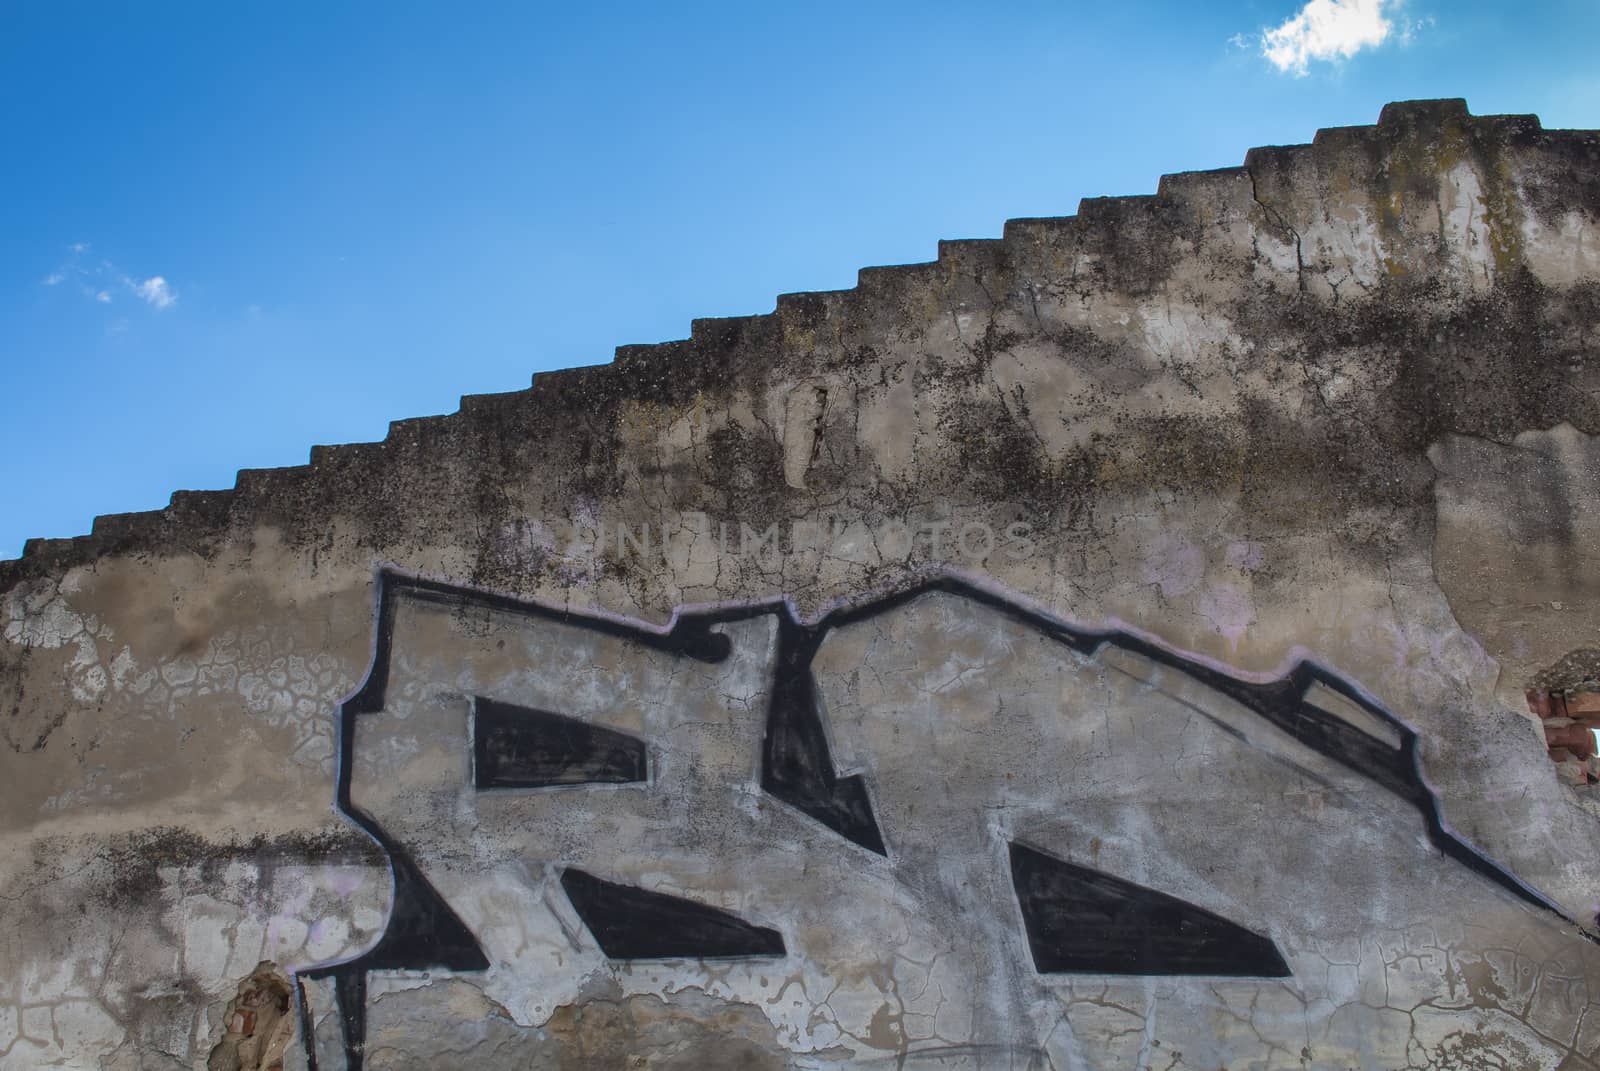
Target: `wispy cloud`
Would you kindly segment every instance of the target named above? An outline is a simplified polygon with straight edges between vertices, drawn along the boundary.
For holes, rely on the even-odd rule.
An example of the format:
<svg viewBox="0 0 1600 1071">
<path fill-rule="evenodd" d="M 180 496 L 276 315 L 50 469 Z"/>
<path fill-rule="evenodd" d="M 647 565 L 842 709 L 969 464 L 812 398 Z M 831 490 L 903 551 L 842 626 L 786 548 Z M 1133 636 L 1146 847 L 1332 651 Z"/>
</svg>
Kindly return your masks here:
<svg viewBox="0 0 1600 1071">
<path fill-rule="evenodd" d="M 1259 37 L 1261 54 L 1280 71 L 1305 76 L 1312 61 L 1330 61 L 1349 58 L 1364 49 L 1377 47 L 1389 40 L 1396 27 L 1389 15 L 1398 4 L 1393 0 L 1309 0 L 1300 11 L 1275 28 L 1266 29 Z M 1409 39 L 1412 27 L 1408 26 L 1401 35 Z M 1240 44 L 1245 39 L 1236 36 L 1233 43 Z"/>
<path fill-rule="evenodd" d="M 137 295 L 158 310 L 167 308 L 176 302 L 177 297 L 163 276 L 153 276 L 141 282 L 135 283 L 129 279 L 129 284 Z"/>
<path fill-rule="evenodd" d="M 125 273 L 108 259 L 92 260 L 86 256 L 90 249 L 89 243 L 75 242 L 67 247 L 69 255 L 61 265 L 41 280 L 41 285 L 52 287 L 72 282 L 85 297 L 99 304 L 113 304 L 115 290 L 124 290 L 159 311 L 168 309 L 178 301 L 178 294 L 163 275 L 153 275 L 140 279 Z"/>
</svg>

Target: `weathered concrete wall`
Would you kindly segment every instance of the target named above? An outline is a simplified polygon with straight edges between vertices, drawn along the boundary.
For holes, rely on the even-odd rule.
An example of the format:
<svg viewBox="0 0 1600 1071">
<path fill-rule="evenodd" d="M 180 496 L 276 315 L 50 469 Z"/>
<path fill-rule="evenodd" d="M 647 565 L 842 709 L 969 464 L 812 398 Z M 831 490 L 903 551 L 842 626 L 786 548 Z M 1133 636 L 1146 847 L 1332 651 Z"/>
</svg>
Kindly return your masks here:
<svg viewBox="0 0 1600 1071">
<path fill-rule="evenodd" d="M 1252 150 L 1243 168 L 1166 177 L 1156 197 L 1086 201 L 1076 217 L 1008 222 L 1003 240 L 942 243 L 937 263 L 865 270 L 855 291 L 783 296 L 770 316 L 696 322 L 691 340 L 620 350 L 613 365 L 538 376 L 529 391 L 468 399 L 451 415 L 396 422 L 384 443 L 315 448 L 304 468 L 242 472 L 234 491 L 181 493 L 159 513 L 101 518 L 84 539 L 36 542 L 1 568 L 0 1061 L 7 1067 L 161 1068 L 386 1067 L 1562 1068 L 1600 1067 L 1600 817 L 1581 731 L 1600 658 L 1594 519 L 1600 511 L 1600 137 L 1432 102 L 1390 106 L 1376 127 L 1320 131 L 1313 145 Z"/>
</svg>

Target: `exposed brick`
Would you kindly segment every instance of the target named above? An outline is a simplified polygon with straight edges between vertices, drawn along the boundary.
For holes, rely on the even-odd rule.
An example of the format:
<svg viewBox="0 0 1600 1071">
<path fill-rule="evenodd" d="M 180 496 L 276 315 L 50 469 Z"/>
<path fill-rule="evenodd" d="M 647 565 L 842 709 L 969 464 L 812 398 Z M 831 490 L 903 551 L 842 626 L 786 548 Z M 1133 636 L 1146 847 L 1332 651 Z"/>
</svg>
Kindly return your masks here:
<svg viewBox="0 0 1600 1071">
<path fill-rule="evenodd" d="M 1546 722 L 1545 731 L 1547 745 L 1553 748 L 1563 748 L 1580 758 L 1586 758 L 1596 752 L 1594 736 L 1588 729 L 1578 724 L 1570 724 L 1564 727 L 1552 727 Z"/>
<path fill-rule="evenodd" d="M 1579 692 L 1577 693 L 1567 693 L 1564 697 L 1566 710 L 1569 716 L 1575 716 L 1592 714 L 1600 717 L 1600 692 Z"/>
</svg>

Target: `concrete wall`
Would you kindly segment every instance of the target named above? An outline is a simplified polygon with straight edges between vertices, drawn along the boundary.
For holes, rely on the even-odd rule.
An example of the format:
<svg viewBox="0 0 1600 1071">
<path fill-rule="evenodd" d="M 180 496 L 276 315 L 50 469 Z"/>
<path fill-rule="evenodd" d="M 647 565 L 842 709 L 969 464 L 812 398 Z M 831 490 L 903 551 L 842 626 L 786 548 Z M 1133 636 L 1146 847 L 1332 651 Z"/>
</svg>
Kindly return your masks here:
<svg viewBox="0 0 1600 1071">
<path fill-rule="evenodd" d="M 1600 477 L 1600 138 L 1437 101 L 1389 106 L 1377 126 L 1320 131 L 1312 145 L 1252 150 L 1242 168 L 1165 177 L 1157 197 L 1084 201 L 1076 217 L 1010 221 L 1001 240 L 942 242 L 937 263 L 865 270 L 854 291 L 781 296 L 772 315 L 696 322 L 690 340 L 620 350 L 614 364 L 540 376 L 522 393 L 464 398 L 460 413 L 396 422 L 384 443 L 314 448 L 307 467 L 241 473 L 233 491 L 179 493 L 163 512 L 101 518 L 83 539 L 35 542 L 0 570 L 0 1064 L 20 1068 L 525 1068 L 1578 1069 L 1600 1067 L 1600 810 L 1585 711 L 1600 711 L 1600 588 L 1593 579 Z"/>
</svg>

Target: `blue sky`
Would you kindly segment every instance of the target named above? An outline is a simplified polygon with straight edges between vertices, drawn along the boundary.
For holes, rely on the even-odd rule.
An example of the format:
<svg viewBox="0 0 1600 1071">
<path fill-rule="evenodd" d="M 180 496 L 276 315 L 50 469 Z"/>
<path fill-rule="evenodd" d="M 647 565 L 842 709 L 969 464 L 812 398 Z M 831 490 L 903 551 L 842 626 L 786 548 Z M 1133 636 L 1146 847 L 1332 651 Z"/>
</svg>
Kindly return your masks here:
<svg viewBox="0 0 1600 1071">
<path fill-rule="evenodd" d="M 173 489 L 230 487 L 236 469 L 303 463 L 312 443 L 381 439 L 389 419 L 452 411 L 460 394 L 521 389 L 534 371 L 608 361 L 616 345 L 684 337 L 691 317 L 769 312 L 778 292 L 852 286 L 859 266 L 931 259 L 938 238 L 997 236 L 1006 217 L 1072 214 L 1081 196 L 1153 192 L 1160 173 L 1239 164 L 1250 145 L 1307 141 L 1319 126 L 1373 123 L 1386 100 L 1464 95 L 1475 113 L 1537 112 L 1548 126 L 1600 127 L 1600 4 L 1350 0 L 1090 4 L 1057 2 L 602 5 L 343 3 L 120 4 L 0 0 L 0 400 L 0 559 L 18 554 L 26 537 L 83 534 L 97 514 L 162 507 Z"/>
</svg>

